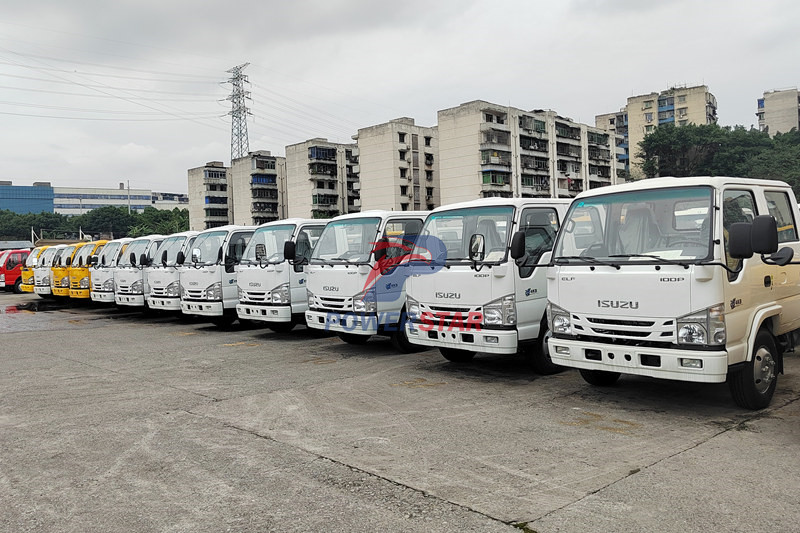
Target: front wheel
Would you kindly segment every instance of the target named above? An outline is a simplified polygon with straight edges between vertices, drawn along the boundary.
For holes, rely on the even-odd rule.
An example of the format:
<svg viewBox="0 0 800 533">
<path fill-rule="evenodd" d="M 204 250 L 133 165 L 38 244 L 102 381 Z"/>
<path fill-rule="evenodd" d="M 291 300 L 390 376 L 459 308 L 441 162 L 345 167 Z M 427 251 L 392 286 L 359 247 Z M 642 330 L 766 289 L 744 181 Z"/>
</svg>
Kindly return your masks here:
<svg viewBox="0 0 800 533">
<path fill-rule="evenodd" d="M 445 359 L 452 362 L 459 363 L 463 363 L 468 362 L 472 360 L 475 354 L 475 352 L 465 350 L 449 348 L 439 348 L 440 352 Z"/>
<path fill-rule="evenodd" d="M 236 319 L 237 319 L 236 315 L 226 313 L 221 316 L 216 316 L 211 319 L 211 321 L 215 326 L 220 327 L 226 327 L 231 326 Z"/>
<path fill-rule="evenodd" d="M 775 341 L 771 334 L 766 329 L 761 329 L 757 334 L 751 360 L 745 363 L 743 368 L 728 376 L 728 384 L 734 401 L 738 406 L 753 410 L 762 409 L 770 405 L 777 383 L 777 363 L 779 356 Z"/>
<path fill-rule="evenodd" d="M 371 335 L 361 335 L 350 333 L 337 333 L 338 337 L 343 341 L 349 344 L 356 345 L 362 345 L 366 343 L 370 339 Z"/>
<path fill-rule="evenodd" d="M 414 344 L 409 341 L 405 330 L 402 326 L 399 326 L 397 331 L 393 332 L 391 336 L 391 341 L 394 348 L 401 353 L 414 353 L 422 350 L 422 347 Z"/>
<path fill-rule="evenodd" d="M 21 286 L 22 282 L 21 278 L 18 278 L 13 287 L 13 292 L 17 294 L 21 294 L 22 293 Z"/>
<path fill-rule="evenodd" d="M 617 382 L 621 374 L 618 372 L 602 371 L 596 370 L 580 369 L 580 373 L 584 380 L 591 385 L 604 387 L 613 385 Z"/>
<path fill-rule="evenodd" d="M 544 322 L 541 327 L 541 334 L 533 346 L 524 347 L 524 354 L 534 372 L 541 375 L 551 375 L 565 370 L 565 368 L 552 362 L 549 351 L 548 340 L 551 336 L 550 330 Z"/>
<path fill-rule="evenodd" d="M 289 322 L 272 322 L 267 324 L 267 328 L 276 333 L 288 333 L 295 327 L 295 323 L 291 321 Z M 253 323 L 257 323 L 259 321 L 252 321 Z"/>
</svg>

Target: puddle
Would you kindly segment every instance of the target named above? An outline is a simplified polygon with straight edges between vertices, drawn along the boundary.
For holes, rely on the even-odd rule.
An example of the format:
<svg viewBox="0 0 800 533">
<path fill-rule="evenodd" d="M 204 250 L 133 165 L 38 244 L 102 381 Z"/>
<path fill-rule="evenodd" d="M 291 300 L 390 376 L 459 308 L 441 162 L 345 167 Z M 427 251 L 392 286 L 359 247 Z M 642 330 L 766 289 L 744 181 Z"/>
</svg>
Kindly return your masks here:
<svg viewBox="0 0 800 533">
<path fill-rule="evenodd" d="M 0 307 L 0 314 L 12 314 L 37 312 L 52 311 L 62 309 L 67 306 L 64 304 L 59 302 L 45 301 L 33 301 L 9 306 Z"/>
</svg>

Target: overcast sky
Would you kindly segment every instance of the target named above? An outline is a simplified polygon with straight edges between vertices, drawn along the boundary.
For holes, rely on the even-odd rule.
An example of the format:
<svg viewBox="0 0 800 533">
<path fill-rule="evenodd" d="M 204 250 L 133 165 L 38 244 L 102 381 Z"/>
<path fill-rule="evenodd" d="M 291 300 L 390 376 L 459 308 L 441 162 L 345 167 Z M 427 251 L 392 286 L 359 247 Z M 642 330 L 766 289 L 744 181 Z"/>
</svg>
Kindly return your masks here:
<svg viewBox="0 0 800 533">
<path fill-rule="evenodd" d="M 215 160 L 230 161 L 230 133 L 228 68 L 248 62 L 252 117 L 248 123 L 250 148 L 284 156 L 285 146 L 319 136 L 345 143 L 361 128 L 407 115 L 423 126 L 436 125 L 436 111 L 479 99 L 525 109 L 552 109 L 577 121 L 594 124 L 594 115 L 619 110 L 628 96 L 662 90 L 674 85 L 707 85 L 717 98 L 720 125 L 755 125 L 756 101 L 765 90 L 798 86 L 800 1 L 786 0 L 756 2 L 684 0 L 406 0 L 397 3 L 380 0 L 201 1 L 171 0 L 40 0 L 28 2 L 0 0 L 0 136 L 1 180 L 12 180 L 16 186 L 44 180 L 58 186 L 116 187 L 120 182 L 164 192 L 187 192 L 187 169 Z"/>
</svg>

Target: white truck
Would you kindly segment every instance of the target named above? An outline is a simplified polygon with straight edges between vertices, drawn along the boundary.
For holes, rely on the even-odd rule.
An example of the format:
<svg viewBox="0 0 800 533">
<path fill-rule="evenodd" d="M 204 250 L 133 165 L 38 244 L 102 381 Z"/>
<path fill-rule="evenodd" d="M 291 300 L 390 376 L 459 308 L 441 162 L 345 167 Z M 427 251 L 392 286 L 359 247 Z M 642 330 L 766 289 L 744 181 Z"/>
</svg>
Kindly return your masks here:
<svg viewBox="0 0 800 533">
<path fill-rule="evenodd" d="M 165 237 L 161 235 L 151 235 L 140 237 L 132 240 L 118 260 L 113 272 L 114 286 L 114 295 L 115 303 L 121 306 L 146 307 L 145 295 L 147 292 L 145 288 L 147 284 L 145 267 L 152 263 L 156 250 Z"/>
<path fill-rule="evenodd" d="M 229 325 L 237 319 L 236 308 L 238 301 L 237 273 L 236 269 L 253 234 L 255 227 L 249 226 L 228 225 L 202 231 L 198 234 L 188 257 L 181 252 L 178 257 L 181 294 L 181 310 L 184 314 L 208 317 L 210 321 L 219 326 Z"/>
<path fill-rule="evenodd" d="M 171 311 L 180 311 L 180 290 L 178 254 L 188 254 L 199 232 L 193 231 L 187 231 L 167 236 L 160 244 L 154 255 L 154 261 L 145 268 L 146 280 L 145 291 L 148 308 L 153 309 Z"/>
<path fill-rule="evenodd" d="M 299 323 L 305 324 L 305 312 L 308 307 L 305 267 L 310 259 L 312 251 L 328 220 L 291 218 L 267 223 L 258 227 L 249 243 L 238 269 L 238 292 L 239 302 L 236 308 L 239 319 L 262 322 L 275 332 L 288 332 Z M 284 253 L 288 244 L 292 260 L 287 260 Z"/>
<path fill-rule="evenodd" d="M 560 369 L 550 361 L 546 348 L 546 276 L 544 268 L 530 268 L 538 264 L 547 264 L 557 231 L 570 203 L 568 199 L 526 198 L 491 198 L 447 205 L 433 210 L 427 218 L 414 256 L 435 260 L 423 247 L 432 248 L 430 239 L 437 239 L 446 252 L 440 258 L 438 267 L 416 269 L 406 283 L 406 307 L 410 319 L 406 324 L 406 334 L 412 344 L 438 348 L 445 358 L 454 362 L 470 361 L 476 353 L 513 354 L 521 351 L 537 373 L 550 374 Z"/>
<path fill-rule="evenodd" d="M 51 280 L 51 268 L 57 258 L 59 258 L 63 251 L 68 246 L 65 244 L 51 246 L 43 252 L 41 257 L 34 268 L 34 293 L 42 297 L 48 297 L 52 295 Z"/>
<path fill-rule="evenodd" d="M 90 295 L 92 301 L 100 303 L 114 303 L 114 270 L 119 259 L 127 246 L 133 239 L 129 238 L 121 238 L 110 241 L 104 246 L 99 255 L 89 257 L 89 262 L 91 266 L 90 273 L 91 288 Z"/>
<path fill-rule="evenodd" d="M 600 386 L 613 385 L 622 373 L 683 381 L 717 383 L 727 381 L 735 403 L 747 409 L 760 409 L 770 404 L 783 363 L 783 352 L 793 347 L 800 320 L 800 286 L 797 267 L 787 263 L 800 249 L 797 226 L 798 206 L 791 188 L 784 182 L 724 177 L 653 178 L 581 193 L 573 202 L 557 239 L 548 273 L 548 312 L 552 336 L 549 341 L 551 359 L 557 364 L 577 368 L 588 383 Z"/>
<path fill-rule="evenodd" d="M 408 211 L 366 211 L 361 213 L 342 215 L 330 220 L 313 249 L 309 264 L 306 268 L 308 309 L 305 314 L 307 326 L 334 332 L 344 341 L 353 344 L 363 344 L 374 334 L 390 336 L 395 347 L 402 351 L 412 351 L 416 347 L 408 342 L 403 324 L 405 317 L 405 285 L 397 267 L 384 269 L 381 265 L 399 265 L 410 253 L 428 212 Z"/>
</svg>

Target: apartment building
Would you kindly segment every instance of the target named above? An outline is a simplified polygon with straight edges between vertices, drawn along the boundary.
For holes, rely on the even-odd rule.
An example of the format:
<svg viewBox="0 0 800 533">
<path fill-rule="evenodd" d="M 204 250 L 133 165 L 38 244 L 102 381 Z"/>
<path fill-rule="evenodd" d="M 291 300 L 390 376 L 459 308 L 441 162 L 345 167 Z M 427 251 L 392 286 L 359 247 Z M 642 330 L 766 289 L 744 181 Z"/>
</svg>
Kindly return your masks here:
<svg viewBox="0 0 800 533">
<path fill-rule="evenodd" d="M 705 85 L 689 87 L 673 87 L 663 91 L 634 96 L 627 99 L 627 103 L 619 112 L 598 115 L 594 118 L 596 127 L 623 135 L 623 146 L 627 153 L 629 163 L 628 167 L 631 178 L 643 178 L 641 166 L 642 160 L 638 157 L 639 145 L 646 135 L 654 131 L 656 127 L 665 125 L 684 126 L 688 124 L 717 124 L 717 100 Z"/>
<path fill-rule="evenodd" d="M 211 161 L 202 166 L 188 170 L 189 222 L 191 230 L 200 231 L 211 228 L 225 225 L 229 223 L 228 170 L 221 161 Z"/>
<path fill-rule="evenodd" d="M 540 110 L 527 111 L 483 101 L 475 101 L 438 112 L 439 176 L 441 205 L 483 197 L 573 197 L 582 191 L 617 183 L 617 137 L 607 131 L 575 122 L 552 111 Z"/>
<path fill-rule="evenodd" d="M 229 192 L 230 223 L 240 225 L 258 225 L 287 217 L 286 158 L 274 156 L 268 151 L 254 151 L 243 157 L 232 160 L 229 172 Z"/>
<path fill-rule="evenodd" d="M 324 138 L 314 138 L 301 143 L 286 146 L 286 184 L 288 192 L 287 217 L 320 218 L 328 218 L 348 213 L 361 212 L 361 185 L 359 177 L 359 147 L 355 144 L 345 144 L 330 142 Z"/>
<path fill-rule="evenodd" d="M 430 210 L 441 205 L 440 198 L 438 160 L 438 128 L 417 126 L 412 118 L 403 117 L 381 124 L 360 129 L 353 137 L 357 142 L 359 156 L 361 200 L 369 209 L 402 210 Z"/>
<path fill-rule="evenodd" d="M 760 131 L 766 132 L 773 136 L 778 133 L 785 133 L 795 129 L 800 130 L 800 94 L 797 88 L 765 91 L 762 98 L 757 99 L 757 110 L 756 114 Z"/>
</svg>

